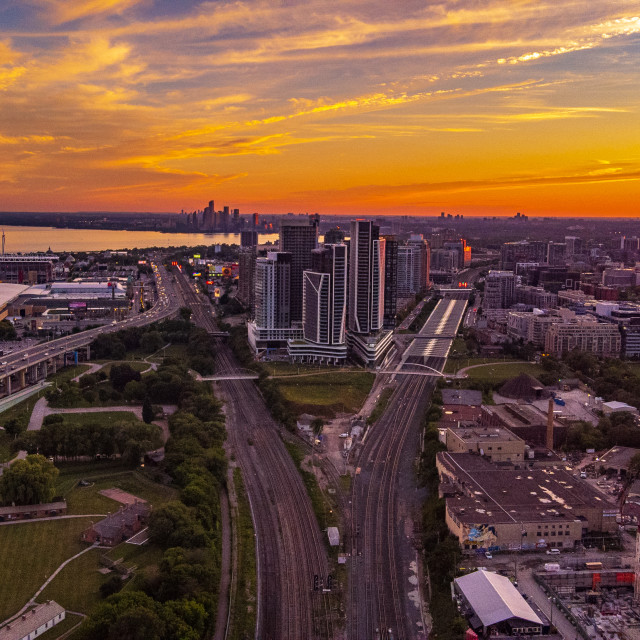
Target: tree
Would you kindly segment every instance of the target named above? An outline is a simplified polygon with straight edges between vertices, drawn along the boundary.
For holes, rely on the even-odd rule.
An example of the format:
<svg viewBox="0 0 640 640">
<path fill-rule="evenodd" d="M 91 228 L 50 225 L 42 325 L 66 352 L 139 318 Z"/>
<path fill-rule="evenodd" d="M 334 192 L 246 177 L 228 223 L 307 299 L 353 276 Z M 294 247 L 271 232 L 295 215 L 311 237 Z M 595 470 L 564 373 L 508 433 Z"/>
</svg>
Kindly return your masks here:
<svg viewBox="0 0 640 640">
<path fill-rule="evenodd" d="M 6 422 L 4 426 L 5 432 L 15 440 L 19 436 L 26 430 L 26 426 L 20 423 L 17 419 L 13 418 Z"/>
<path fill-rule="evenodd" d="M 111 368 L 109 376 L 114 389 L 121 392 L 123 391 L 127 383 L 131 381 L 141 381 L 141 374 L 137 371 L 127 364 L 114 364 Z"/>
<path fill-rule="evenodd" d="M 157 351 L 163 347 L 165 343 L 163 339 L 161 334 L 157 331 L 151 331 L 144 334 L 140 340 L 140 348 L 146 353 L 152 353 Z"/>
<path fill-rule="evenodd" d="M 55 494 L 55 483 L 58 473 L 58 469 L 42 455 L 28 455 L 25 459 L 14 462 L 4 473 L 0 478 L 0 493 L 4 505 L 12 504 L 23 505 L 45 503 L 50 502 Z"/>
<path fill-rule="evenodd" d="M 179 310 L 179 314 L 182 319 L 186 321 L 190 320 L 192 314 L 192 310 L 188 307 L 181 307 Z"/>
<path fill-rule="evenodd" d="M 0 341 L 17 340 L 17 334 L 13 324 L 7 320 L 2 320 L 0 323 Z"/>
<path fill-rule="evenodd" d="M 153 421 L 154 413 L 151 401 L 149 397 L 150 396 L 146 396 L 143 403 L 142 410 L 142 418 L 145 423 L 149 424 Z"/>
</svg>

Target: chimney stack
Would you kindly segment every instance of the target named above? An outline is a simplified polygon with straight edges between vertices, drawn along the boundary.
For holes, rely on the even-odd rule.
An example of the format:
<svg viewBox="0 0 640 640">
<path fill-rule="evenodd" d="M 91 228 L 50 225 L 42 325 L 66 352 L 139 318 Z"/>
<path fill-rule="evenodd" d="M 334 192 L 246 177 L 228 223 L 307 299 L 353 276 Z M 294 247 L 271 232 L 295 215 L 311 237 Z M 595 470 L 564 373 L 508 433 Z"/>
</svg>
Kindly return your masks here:
<svg viewBox="0 0 640 640">
<path fill-rule="evenodd" d="M 554 401 L 552 397 L 549 398 L 548 413 L 547 425 L 546 442 L 546 448 L 550 450 L 554 450 Z"/>
</svg>

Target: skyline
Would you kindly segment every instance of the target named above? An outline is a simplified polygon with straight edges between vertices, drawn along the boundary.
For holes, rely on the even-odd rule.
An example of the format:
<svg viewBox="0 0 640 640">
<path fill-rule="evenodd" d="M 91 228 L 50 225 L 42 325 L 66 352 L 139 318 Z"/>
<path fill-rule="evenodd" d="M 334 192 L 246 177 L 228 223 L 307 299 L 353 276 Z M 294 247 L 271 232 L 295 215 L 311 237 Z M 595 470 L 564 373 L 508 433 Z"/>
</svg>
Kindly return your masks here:
<svg viewBox="0 0 640 640">
<path fill-rule="evenodd" d="M 602 2 L 467 1 L 432 3 L 404 0 L 391 4 L 353 0 L 338 2 L 181 2 L 179 8 L 167 0 L 10 0 L 0 10 L 0 209 L 27 211 L 174 211 L 200 209 L 208 200 L 266 214 L 305 211 L 339 215 L 438 215 L 440 211 L 469 215 L 590 216 L 636 216 L 640 192 L 639 82 L 635 65 L 640 37 L 640 0 Z"/>
</svg>

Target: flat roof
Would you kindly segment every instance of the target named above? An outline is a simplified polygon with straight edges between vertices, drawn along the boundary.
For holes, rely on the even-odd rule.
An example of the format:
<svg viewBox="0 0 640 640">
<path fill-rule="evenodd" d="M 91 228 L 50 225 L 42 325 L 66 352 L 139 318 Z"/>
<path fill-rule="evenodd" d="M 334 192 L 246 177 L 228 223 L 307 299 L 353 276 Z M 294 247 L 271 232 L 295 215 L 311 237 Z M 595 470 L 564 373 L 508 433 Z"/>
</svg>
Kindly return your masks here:
<svg viewBox="0 0 640 640">
<path fill-rule="evenodd" d="M 487 627 L 514 618 L 542 625 L 542 621 L 525 600 L 508 578 L 492 572 L 480 570 L 455 579 L 456 585 L 474 611 L 484 627 Z"/>
<path fill-rule="evenodd" d="M 547 414 L 532 404 L 508 403 L 494 405 L 483 405 L 483 410 L 490 414 L 495 415 L 504 422 L 506 427 L 510 429 L 516 428 L 547 425 Z M 556 420 L 554 420 L 554 427 L 558 427 L 563 426 Z"/>
<path fill-rule="evenodd" d="M 0 308 L 1 308 L 13 301 L 20 295 L 30 288 L 26 285 L 3 283 L 0 283 Z"/>
<path fill-rule="evenodd" d="M 18 640 L 26 636 L 31 632 L 34 631 L 60 614 L 65 613 L 65 609 L 53 600 L 37 605 L 37 606 L 29 612 L 14 620 L 0 629 L 0 640 Z"/>
<path fill-rule="evenodd" d="M 478 390 L 464 389 L 453 389 L 443 388 L 441 391 L 442 395 L 443 405 L 455 405 L 478 406 L 482 405 L 482 392 Z"/>
<path fill-rule="evenodd" d="M 468 442 L 514 441 L 525 442 L 520 438 L 507 429 L 502 427 L 483 427 L 473 426 L 471 427 L 462 427 L 458 428 L 452 427 L 448 427 L 451 432 L 461 439 Z"/>
<path fill-rule="evenodd" d="M 439 462 L 454 475 L 459 485 L 464 484 L 465 495 L 447 499 L 447 508 L 453 511 L 460 521 L 473 524 L 480 518 L 483 522 L 502 523 L 545 521 L 553 518 L 560 522 L 572 521 L 580 518 L 583 509 L 601 508 L 605 510 L 617 510 L 616 506 L 585 482 L 573 476 L 560 465 L 528 469 L 515 469 L 511 466 L 493 464 L 480 456 L 467 453 L 439 452 L 437 456 Z"/>
<path fill-rule="evenodd" d="M 620 446 L 615 446 L 606 452 L 604 455 L 600 456 L 600 464 L 606 467 L 608 466 L 611 468 L 619 469 L 623 468 L 628 469 L 631 460 L 635 454 L 640 453 L 640 449 Z"/>
</svg>

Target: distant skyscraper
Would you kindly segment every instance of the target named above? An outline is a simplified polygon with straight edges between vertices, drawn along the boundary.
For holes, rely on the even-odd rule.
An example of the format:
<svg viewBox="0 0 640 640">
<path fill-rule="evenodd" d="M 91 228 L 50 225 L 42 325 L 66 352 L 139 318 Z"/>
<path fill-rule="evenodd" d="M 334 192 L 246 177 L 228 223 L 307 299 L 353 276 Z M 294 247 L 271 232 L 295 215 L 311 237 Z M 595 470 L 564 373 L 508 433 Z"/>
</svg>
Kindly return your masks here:
<svg viewBox="0 0 640 640">
<path fill-rule="evenodd" d="M 239 266 L 238 289 L 237 296 L 242 303 L 249 308 L 251 317 L 254 315 L 255 270 L 256 260 L 257 259 L 255 247 L 246 247 L 241 250 L 239 256 Z"/>
<path fill-rule="evenodd" d="M 515 274 L 511 271 L 504 271 L 490 270 L 486 277 L 483 304 L 483 308 L 488 309 L 507 309 L 513 304 L 514 298 Z"/>
<path fill-rule="evenodd" d="M 582 254 L 583 252 L 582 238 L 574 236 L 565 236 L 565 242 L 567 249 L 567 255 L 572 256 Z"/>
<path fill-rule="evenodd" d="M 250 247 L 256 247 L 258 243 L 258 232 L 255 230 L 241 230 L 241 248 Z"/>
<path fill-rule="evenodd" d="M 252 215 L 252 228 L 256 229 L 259 225 L 259 214 L 256 212 L 255 211 Z"/>
<path fill-rule="evenodd" d="M 345 235 L 344 231 L 337 227 L 328 230 L 324 235 L 324 244 L 336 244 L 344 242 Z"/>
<path fill-rule="evenodd" d="M 310 218 L 309 219 L 285 221 L 281 222 L 279 251 L 291 253 L 291 320 L 294 322 L 302 320 L 303 271 L 311 269 L 311 252 L 318 247 L 318 227 L 316 219 Z"/>
<path fill-rule="evenodd" d="M 423 292 L 427 288 L 429 283 L 430 263 L 430 250 L 428 245 L 421 234 L 412 234 L 407 244 L 398 248 L 398 295 L 401 297 L 410 297 L 415 294 Z"/>
</svg>

